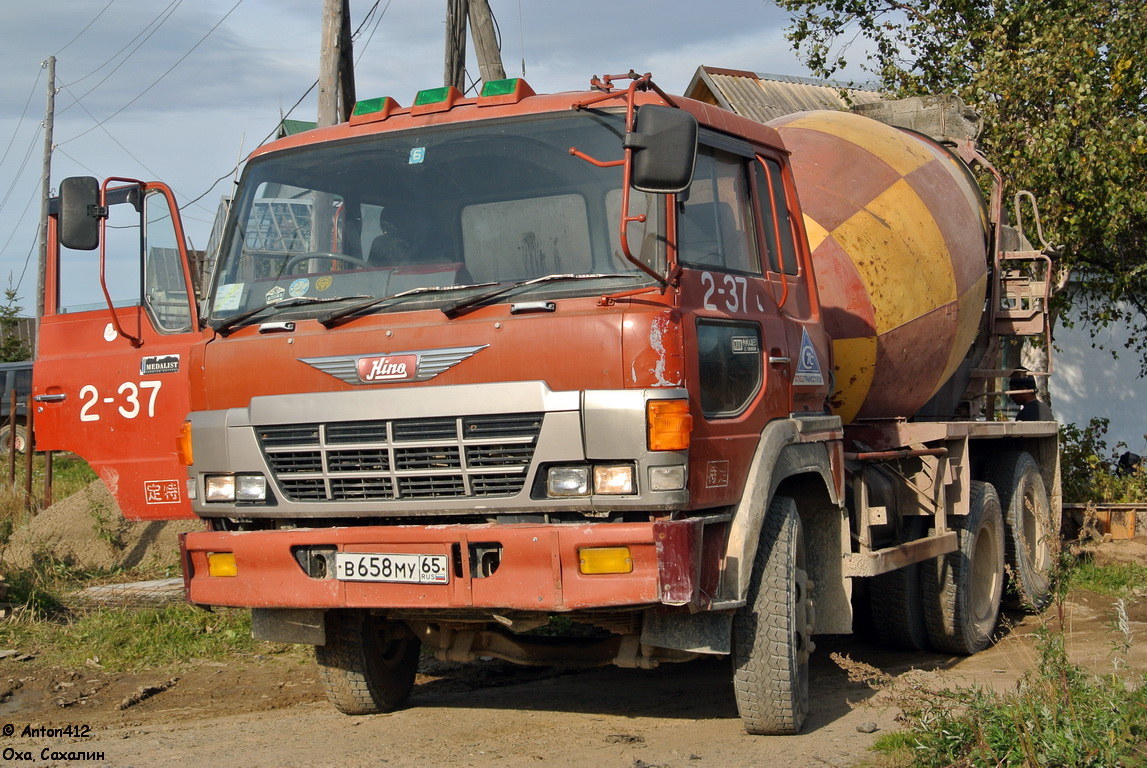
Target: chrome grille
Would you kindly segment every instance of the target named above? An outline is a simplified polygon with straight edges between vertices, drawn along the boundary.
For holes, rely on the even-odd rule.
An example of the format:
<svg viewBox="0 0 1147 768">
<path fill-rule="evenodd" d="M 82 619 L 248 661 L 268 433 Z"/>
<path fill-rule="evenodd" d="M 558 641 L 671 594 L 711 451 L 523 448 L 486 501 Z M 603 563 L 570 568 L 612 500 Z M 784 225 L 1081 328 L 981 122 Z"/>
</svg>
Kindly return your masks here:
<svg viewBox="0 0 1147 768">
<path fill-rule="evenodd" d="M 542 413 L 361 421 L 321 424 L 293 424 L 256 427 L 258 439 L 278 486 L 287 499 L 294 501 L 355 501 L 514 496 L 522 490 L 542 423 Z"/>
</svg>

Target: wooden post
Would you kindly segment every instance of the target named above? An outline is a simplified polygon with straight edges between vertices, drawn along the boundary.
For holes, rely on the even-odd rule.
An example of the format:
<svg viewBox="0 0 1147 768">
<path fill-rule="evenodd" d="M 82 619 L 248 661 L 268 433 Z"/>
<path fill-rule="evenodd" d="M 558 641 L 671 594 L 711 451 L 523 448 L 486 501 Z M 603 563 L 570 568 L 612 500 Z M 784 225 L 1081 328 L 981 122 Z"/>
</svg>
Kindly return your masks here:
<svg viewBox="0 0 1147 768">
<path fill-rule="evenodd" d="M 487 0 L 469 0 L 469 17 L 470 29 L 478 62 L 481 79 L 485 82 L 506 79 L 506 74 L 502 62 L 497 42 L 493 17 Z"/>
<path fill-rule="evenodd" d="M 338 82 L 341 108 L 338 117 L 338 121 L 348 121 L 352 113 L 356 100 L 356 91 L 354 73 L 353 47 L 350 18 L 349 0 L 342 0 L 340 33 L 339 42 Z"/>
<path fill-rule="evenodd" d="M 468 0 L 447 0 L 445 51 L 444 85 L 457 87 L 462 93 L 466 92 L 465 73 L 466 47 L 466 35 Z"/>
<path fill-rule="evenodd" d="M 324 0 L 323 5 L 321 46 L 318 85 L 318 103 L 317 128 L 332 126 L 338 122 L 338 97 L 340 48 L 344 0 Z"/>
<path fill-rule="evenodd" d="M 16 440 L 16 414 L 18 399 L 18 394 L 16 389 L 12 389 L 9 394 L 10 404 L 10 410 L 8 421 L 9 432 L 7 442 L 8 477 L 9 483 L 9 487 L 14 490 L 14 486 L 16 474 L 15 452 Z"/>
<path fill-rule="evenodd" d="M 25 465 L 25 478 L 24 487 L 27 510 L 32 511 L 35 505 L 35 501 L 32 495 L 34 462 L 34 450 L 32 439 L 34 424 L 34 412 L 32 396 L 28 395 L 26 407 Z"/>
<path fill-rule="evenodd" d="M 45 454 L 45 469 L 43 499 L 43 505 L 45 509 L 51 507 L 53 500 L 53 465 L 54 451 L 47 451 Z"/>
</svg>

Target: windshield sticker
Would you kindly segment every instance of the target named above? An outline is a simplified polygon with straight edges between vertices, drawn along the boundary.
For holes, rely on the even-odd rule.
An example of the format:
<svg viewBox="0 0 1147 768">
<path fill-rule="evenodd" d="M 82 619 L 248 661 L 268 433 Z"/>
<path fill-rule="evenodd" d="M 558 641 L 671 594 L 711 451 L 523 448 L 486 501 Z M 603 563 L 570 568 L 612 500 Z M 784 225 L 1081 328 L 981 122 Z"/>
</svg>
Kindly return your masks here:
<svg viewBox="0 0 1147 768">
<path fill-rule="evenodd" d="M 180 355 L 176 354 L 170 355 L 146 356 L 141 359 L 140 370 L 140 375 L 148 375 L 170 373 L 175 373 L 179 371 L 180 367 Z"/>
<path fill-rule="evenodd" d="M 425 147 L 413 147 L 410 151 L 408 164 L 412 165 L 416 164 L 420 164 L 424 161 L 426 149 Z"/>
<path fill-rule="evenodd" d="M 821 369 L 818 356 L 806 329 L 802 328 L 802 339 L 796 371 L 793 381 L 793 385 L 808 385 L 819 386 L 825 384 Z"/>
<path fill-rule="evenodd" d="M 217 290 L 215 300 L 215 310 L 227 311 L 239 309 L 241 302 L 243 293 L 244 283 L 222 284 Z"/>
<path fill-rule="evenodd" d="M 329 289 L 333 282 L 333 278 L 329 276 L 324 276 L 316 279 L 315 284 L 315 290 L 319 292 L 323 292 Z"/>
<path fill-rule="evenodd" d="M 292 282 L 289 289 L 289 293 L 291 297 L 296 298 L 300 297 L 306 294 L 310 287 L 310 280 L 307 278 L 301 278 Z"/>
<path fill-rule="evenodd" d="M 286 290 L 281 286 L 275 286 L 266 293 L 265 300 L 266 304 L 276 303 L 283 300 L 286 294 Z"/>
</svg>

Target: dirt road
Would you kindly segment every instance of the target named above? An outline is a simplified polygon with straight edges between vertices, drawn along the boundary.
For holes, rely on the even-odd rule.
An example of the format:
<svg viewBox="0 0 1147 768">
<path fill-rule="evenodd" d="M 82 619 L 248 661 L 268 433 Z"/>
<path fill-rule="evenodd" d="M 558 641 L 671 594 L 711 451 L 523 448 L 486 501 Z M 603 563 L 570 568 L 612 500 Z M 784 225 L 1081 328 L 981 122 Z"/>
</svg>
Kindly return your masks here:
<svg viewBox="0 0 1147 768">
<path fill-rule="evenodd" d="M 312 662 L 303 654 L 238 659 L 228 664 L 194 663 L 141 675 L 112 675 L 96 669 L 60 670 L 37 668 L 34 662 L 0 661 L 0 687 L 6 684 L 10 695 L 0 707 L 0 723 L 13 725 L 17 733 L 1 740 L 4 747 L 32 756 L 32 762 L 7 759 L 3 764 L 138 767 L 195 765 L 265 767 L 328 765 L 337 768 L 368 766 L 615 766 L 619 768 L 747 765 L 809 767 L 856 765 L 879 733 L 896 727 L 895 716 L 864 684 L 852 683 L 828 656 L 839 652 L 899 675 L 914 667 L 933 672 L 938 682 L 1012 686 L 1035 659 L 1032 632 L 1040 620 L 1029 616 L 990 650 L 966 659 L 930 654 L 900 654 L 855 638 L 820 638 L 811 682 L 811 714 L 802 735 L 791 737 L 750 737 L 743 733 L 732 701 L 727 660 L 710 660 L 643 671 L 608 668 L 583 671 L 520 668 L 494 661 L 470 666 L 425 662 L 408 709 L 386 715 L 353 718 L 338 714 L 322 699 Z M 1111 669 L 1110 600 L 1084 593 L 1069 602 L 1066 620 L 1072 657 L 1098 671 Z M 26 725 L 62 728 L 70 723 L 91 726 L 89 738 L 19 736 Z M 1132 631 L 1147 638 L 1147 605 L 1132 605 Z M 1138 642 L 1127 661 L 1132 670 L 1147 670 L 1147 643 Z M 51 751 L 101 753 L 103 759 L 51 761 Z M 153 685 L 158 691 L 125 709 L 118 708 Z M 875 723 L 879 730 L 873 735 L 856 730 L 863 723 Z"/>
</svg>

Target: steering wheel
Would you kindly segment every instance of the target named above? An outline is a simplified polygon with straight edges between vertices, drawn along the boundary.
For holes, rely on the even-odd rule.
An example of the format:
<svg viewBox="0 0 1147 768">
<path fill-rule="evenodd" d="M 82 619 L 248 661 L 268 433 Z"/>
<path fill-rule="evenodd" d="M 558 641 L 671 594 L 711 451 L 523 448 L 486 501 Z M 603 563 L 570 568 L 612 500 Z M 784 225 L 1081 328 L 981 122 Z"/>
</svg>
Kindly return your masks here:
<svg viewBox="0 0 1147 768">
<path fill-rule="evenodd" d="M 284 267 L 284 273 L 288 274 L 292 273 L 292 269 L 300 263 L 314 259 L 326 260 L 327 259 L 338 261 L 354 268 L 372 268 L 372 265 L 363 259 L 343 254 L 324 252 L 309 252 L 311 253 L 298 254 L 288 259 Z"/>
</svg>

